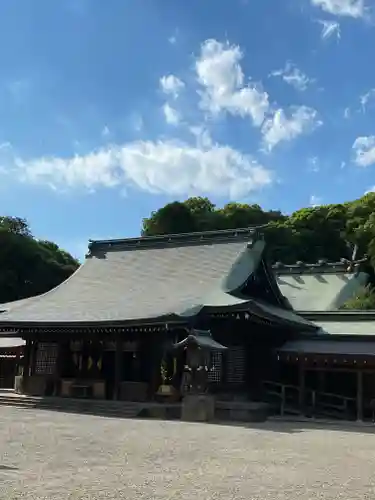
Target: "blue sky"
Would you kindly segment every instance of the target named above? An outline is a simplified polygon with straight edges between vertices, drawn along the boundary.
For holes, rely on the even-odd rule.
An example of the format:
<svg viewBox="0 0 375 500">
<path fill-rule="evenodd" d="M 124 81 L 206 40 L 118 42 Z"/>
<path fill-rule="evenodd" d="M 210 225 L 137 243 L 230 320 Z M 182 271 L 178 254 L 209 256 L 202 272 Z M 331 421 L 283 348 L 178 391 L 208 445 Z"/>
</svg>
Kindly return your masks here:
<svg viewBox="0 0 375 500">
<path fill-rule="evenodd" d="M 169 201 L 195 195 L 207 196 L 219 205 L 234 199 L 288 212 L 313 204 L 341 202 L 358 197 L 375 187 L 375 66 L 372 59 L 375 44 L 374 1 L 348 0 L 111 0 L 1 0 L 0 13 L 0 213 L 28 218 L 35 236 L 52 240 L 82 259 L 89 238 L 138 236 L 142 219 Z"/>
</svg>

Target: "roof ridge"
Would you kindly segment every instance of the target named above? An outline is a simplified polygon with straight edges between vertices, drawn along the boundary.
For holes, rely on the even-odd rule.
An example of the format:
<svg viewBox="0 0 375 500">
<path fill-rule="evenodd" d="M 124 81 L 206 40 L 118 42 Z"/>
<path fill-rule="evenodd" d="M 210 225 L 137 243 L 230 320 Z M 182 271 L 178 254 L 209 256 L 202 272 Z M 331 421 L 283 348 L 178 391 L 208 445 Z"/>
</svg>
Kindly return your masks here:
<svg viewBox="0 0 375 500">
<path fill-rule="evenodd" d="M 298 261 L 293 264 L 289 264 L 278 261 L 272 265 L 272 269 L 280 274 L 307 273 L 312 273 L 315 271 L 322 273 L 342 272 L 349 273 L 356 273 L 359 271 L 362 264 L 368 261 L 367 255 L 363 259 L 352 261 L 346 258 L 341 258 L 340 261 L 330 262 L 326 259 L 320 259 L 314 263 L 306 263 L 302 261 Z"/>
<path fill-rule="evenodd" d="M 130 249 L 162 248 L 168 246 L 190 244 L 200 244 L 204 242 L 224 242 L 232 240 L 245 239 L 250 236 L 262 237 L 259 231 L 263 226 L 250 226 L 246 228 L 229 229 L 210 231 L 205 231 L 188 233 L 172 234 L 153 236 L 143 236 L 120 239 L 94 240 L 89 239 L 89 251 L 88 258 L 97 251 Z"/>
</svg>

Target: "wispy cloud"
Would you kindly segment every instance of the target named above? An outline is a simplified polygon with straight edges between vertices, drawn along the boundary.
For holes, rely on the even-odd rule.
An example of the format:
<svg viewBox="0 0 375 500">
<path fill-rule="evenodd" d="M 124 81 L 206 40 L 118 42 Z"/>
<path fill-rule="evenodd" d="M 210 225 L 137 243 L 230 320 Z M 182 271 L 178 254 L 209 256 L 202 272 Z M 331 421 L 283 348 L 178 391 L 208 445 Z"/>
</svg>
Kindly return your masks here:
<svg viewBox="0 0 375 500">
<path fill-rule="evenodd" d="M 322 27 L 321 34 L 321 39 L 323 40 L 327 40 L 333 37 L 335 37 L 337 41 L 339 41 L 341 37 L 341 27 L 339 22 L 335 21 L 322 20 L 318 20 L 318 22 L 321 26 Z"/>
<path fill-rule="evenodd" d="M 176 44 L 178 40 L 179 30 L 177 27 L 174 31 L 174 33 L 168 38 L 168 42 L 172 45 L 174 45 Z"/>
<path fill-rule="evenodd" d="M 322 205 L 322 198 L 314 194 L 310 196 L 310 198 L 309 202 L 310 206 L 314 208 L 319 206 Z"/>
<path fill-rule="evenodd" d="M 174 126 L 178 125 L 181 119 L 180 113 L 168 103 L 165 103 L 162 109 L 167 123 Z"/>
<path fill-rule="evenodd" d="M 102 137 L 105 138 L 109 136 L 110 134 L 110 130 L 108 126 L 106 126 L 108 125 L 104 126 L 101 132 Z"/>
<path fill-rule="evenodd" d="M 277 110 L 272 117 L 266 120 L 263 125 L 262 130 L 264 143 L 269 152 L 278 144 L 283 141 L 290 141 L 301 135 L 312 131 L 322 124 L 321 120 L 319 120 L 317 111 L 306 106 L 300 106 L 291 109 L 288 116 L 282 109 Z"/>
<path fill-rule="evenodd" d="M 360 102 L 363 113 L 365 113 L 370 102 L 374 99 L 375 95 L 375 88 L 373 88 L 364 94 L 360 96 Z"/>
<path fill-rule="evenodd" d="M 354 154 L 354 163 L 359 166 L 363 167 L 367 167 L 375 163 L 375 136 L 374 135 L 370 136 L 362 136 L 357 138 L 354 143 L 352 147 Z"/>
<path fill-rule="evenodd" d="M 23 104 L 26 100 L 30 98 L 30 94 L 32 86 L 31 80 L 27 78 L 21 78 L 23 79 L 18 79 L 8 82 L 7 86 L 8 90 L 11 95 L 12 99 L 18 104 Z"/>
<path fill-rule="evenodd" d="M 161 77 L 159 83 L 160 83 L 160 87 L 161 89 L 165 94 L 173 96 L 173 98 L 177 98 L 181 91 L 184 89 L 185 85 L 183 81 L 174 75 L 170 75 Z"/>
<path fill-rule="evenodd" d="M 308 169 L 311 173 L 312 172 L 316 173 L 320 171 L 320 166 L 318 157 L 315 156 L 308 159 Z"/>
<path fill-rule="evenodd" d="M 270 76 L 276 77 L 280 77 L 283 81 L 289 85 L 293 86 L 296 90 L 301 91 L 305 91 L 315 80 L 309 77 L 303 72 L 294 64 L 292 62 L 288 61 L 283 69 L 276 70 L 271 72 Z"/>
</svg>

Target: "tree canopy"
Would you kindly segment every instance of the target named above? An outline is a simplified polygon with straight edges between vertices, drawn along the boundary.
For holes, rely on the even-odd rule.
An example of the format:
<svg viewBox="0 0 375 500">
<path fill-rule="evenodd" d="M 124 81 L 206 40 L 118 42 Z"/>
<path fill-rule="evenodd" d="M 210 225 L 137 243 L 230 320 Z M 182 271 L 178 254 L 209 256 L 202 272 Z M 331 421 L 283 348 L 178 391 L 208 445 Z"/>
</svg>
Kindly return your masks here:
<svg viewBox="0 0 375 500">
<path fill-rule="evenodd" d="M 78 268 L 79 264 L 71 255 L 58 247 L 54 242 L 37 240 L 33 236 L 26 220 L 17 217 L 1 216 L 0 221 L 0 303 L 16 300 L 44 293 L 58 285 L 72 274 Z"/>
<path fill-rule="evenodd" d="M 375 265 L 375 193 L 370 193 L 360 199 L 342 204 L 334 204 L 303 208 L 289 215 L 274 210 L 266 211 L 256 204 L 229 203 L 222 207 L 216 207 L 209 199 L 200 197 L 190 198 L 185 201 L 169 203 L 143 220 L 142 235 L 158 235 L 209 230 L 232 229 L 243 227 L 262 226 L 268 244 L 271 260 L 287 263 L 304 262 L 316 262 L 322 258 L 332 262 L 351 257 L 353 245 L 358 245 L 358 255 L 368 254 Z"/>
<path fill-rule="evenodd" d="M 375 193 L 370 193 L 357 200 L 341 204 L 334 204 L 303 208 L 289 215 L 283 214 L 279 211 L 265 211 L 258 205 L 230 203 L 219 209 L 206 198 L 190 198 L 183 202 L 173 202 L 152 213 L 150 217 L 143 220 L 142 235 L 157 235 L 198 231 L 242 228 L 254 226 L 261 226 L 266 239 L 269 256 L 272 262 L 294 263 L 298 261 L 313 263 L 322 260 L 337 262 L 342 258 L 351 258 L 354 246 L 358 246 L 357 257 L 369 256 L 370 264 L 368 268 L 371 278 L 371 285 L 345 304 L 344 308 L 355 309 L 375 309 L 375 282 L 373 269 L 375 265 Z"/>
</svg>

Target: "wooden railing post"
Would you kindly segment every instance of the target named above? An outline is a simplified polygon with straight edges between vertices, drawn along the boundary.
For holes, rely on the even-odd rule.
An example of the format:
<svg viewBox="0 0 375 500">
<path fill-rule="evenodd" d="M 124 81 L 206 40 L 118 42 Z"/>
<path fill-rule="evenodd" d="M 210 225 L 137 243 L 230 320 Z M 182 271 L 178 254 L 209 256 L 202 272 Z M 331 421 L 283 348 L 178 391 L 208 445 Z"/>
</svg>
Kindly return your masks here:
<svg viewBox="0 0 375 500">
<path fill-rule="evenodd" d="M 280 414 L 282 416 L 284 416 L 285 411 L 286 397 L 286 389 L 284 385 L 282 385 L 281 388 L 281 397 Z"/>
<path fill-rule="evenodd" d="M 357 372 L 357 420 L 359 421 L 363 421 L 363 374 L 362 370 L 359 369 Z"/>
<path fill-rule="evenodd" d="M 316 390 L 312 391 L 312 417 L 315 417 L 316 411 L 316 391 L 314 391 Z"/>
<path fill-rule="evenodd" d="M 305 410 L 305 368 L 302 362 L 300 360 L 299 369 L 299 409 L 301 414 L 304 414 Z"/>
</svg>

